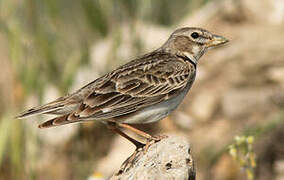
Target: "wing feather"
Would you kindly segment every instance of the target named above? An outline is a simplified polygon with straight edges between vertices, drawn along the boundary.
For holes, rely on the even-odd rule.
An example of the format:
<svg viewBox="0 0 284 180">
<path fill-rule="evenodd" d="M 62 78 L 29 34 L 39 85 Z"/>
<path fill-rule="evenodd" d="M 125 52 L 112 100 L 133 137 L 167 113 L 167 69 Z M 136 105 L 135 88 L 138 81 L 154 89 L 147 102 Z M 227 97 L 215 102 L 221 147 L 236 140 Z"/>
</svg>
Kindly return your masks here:
<svg viewBox="0 0 284 180">
<path fill-rule="evenodd" d="M 42 127 L 48 127 L 86 120 L 101 119 L 109 119 L 133 113 L 145 107 L 160 103 L 162 101 L 175 96 L 177 91 L 182 91 L 190 80 L 195 78 L 195 66 L 190 63 L 178 57 L 167 53 L 155 52 L 135 60 L 92 82 L 73 94 L 72 97 L 79 97 L 77 108 L 71 112 L 50 120 L 39 126 Z"/>
<path fill-rule="evenodd" d="M 188 81 L 195 73 L 194 65 L 193 67 L 188 63 L 176 57 L 171 57 L 167 56 L 167 58 L 155 59 L 155 64 L 148 59 L 148 64 L 142 63 L 133 67 L 122 68 L 113 73 L 113 78 L 107 79 L 111 82 L 102 82 L 105 84 L 112 84 L 111 88 L 107 87 L 107 93 L 104 93 L 103 86 L 99 86 L 95 90 L 92 95 L 88 96 L 83 102 L 86 106 L 84 110 L 77 114 L 80 120 L 89 119 L 106 119 L 115 117 L 134 112 L 144 107 L 159 103 L 175 93 L 170 92 L 183 89 L 186 85 Z"/>
</svg>

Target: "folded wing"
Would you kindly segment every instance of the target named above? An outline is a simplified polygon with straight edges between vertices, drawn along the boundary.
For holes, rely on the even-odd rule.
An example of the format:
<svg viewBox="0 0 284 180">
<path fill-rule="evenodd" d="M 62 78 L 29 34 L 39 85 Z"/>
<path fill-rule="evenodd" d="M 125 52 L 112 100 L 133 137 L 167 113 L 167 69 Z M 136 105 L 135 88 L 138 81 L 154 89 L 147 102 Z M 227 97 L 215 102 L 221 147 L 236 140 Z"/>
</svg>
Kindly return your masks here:
<svg viewBox="0 0 284 180">
<path fill-rule="evenodd" d="M 84 87 L 84 89 L 80 90 L 80 93 L 86 93 L 86 95 L 82 101 L 74 111 L 46 122 L 40 125 L 41 128 L 49 127 L 59 125 L 86 120 L 100 120 L 113 118 L 135 112 L 145 107 L 156 104 L 164 100 L 171 98 L 176 94 L 173 92 L 182 90 L 190 79 L 195 75 L 195 67 L 189 63 L 175 56 L 172 56 L 168 54 L 160 54 L 157 56 L 147 56 L 139 62 L 131 62 L 106 75 L 99 79 L 94 83 Z"/>
</svg>

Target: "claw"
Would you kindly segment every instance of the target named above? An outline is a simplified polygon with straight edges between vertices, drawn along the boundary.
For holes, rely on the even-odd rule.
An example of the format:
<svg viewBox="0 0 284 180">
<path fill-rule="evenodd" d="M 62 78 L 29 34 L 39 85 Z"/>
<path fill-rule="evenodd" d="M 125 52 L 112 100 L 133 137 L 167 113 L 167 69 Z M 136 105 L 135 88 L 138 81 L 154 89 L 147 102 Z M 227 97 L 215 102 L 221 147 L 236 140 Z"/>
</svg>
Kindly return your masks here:
<svg viewBox="0 0 284 180">
<path fill-rule="evenodd" d="M 143 151 L 145 155 L 148 150 L 150 146 L 151 145 L 157 142 L 158 142 L 163 139 L 169 137 L 166 135 L 156 135 L 154 136 L 150 137 L 152 138 L 147 139 L 147 141 L 144 147 L 143 146 Z"/>
<path fill-rule="evenodd" d="M 153 137 L 149 140 L 155 140 L 153 141 L 157 142 L 165 138 L 169 138 L 168 137 L 167 135 L 154 135 L 156 136 L 151 136 Z"/>
</svg>

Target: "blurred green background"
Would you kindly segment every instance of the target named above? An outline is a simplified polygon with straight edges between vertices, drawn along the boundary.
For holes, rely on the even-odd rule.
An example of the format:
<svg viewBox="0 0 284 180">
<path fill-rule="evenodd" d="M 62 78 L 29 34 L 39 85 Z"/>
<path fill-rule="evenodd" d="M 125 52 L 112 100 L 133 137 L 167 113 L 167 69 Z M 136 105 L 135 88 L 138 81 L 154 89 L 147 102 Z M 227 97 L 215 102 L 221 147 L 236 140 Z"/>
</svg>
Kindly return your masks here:
<svg viewBox="0 0 284 180">
<path fill-rule="evenodd" d="M 263 147 L 263 151 L 258 153 L 256 176 L 269 179 L 283 177 L 283 143 L 284 65 L 283 26 L 284 13 L 280 11 L 284 6 L 281 1 L 264 0 L 261 4 L 257 1 L 225 0 L 180 0 L 176 1 L 168 0 L 122 0 L 114 1 L 92 0 L 1 0 L 0 5 L 0 162 L 0 179 L 81 179 L 107 177 L 111 175 L 112 169 L 101 165 L 104 157 L 107 157 L 115 146 L 116 139 L 101 123 L 90 123 L 68 126 L 53 130 L 39 130 L 36 125 L 45 117 L 38 117 L 25 120 L 15 120 L 16 114 L 26 108 L 44 103 L 57 97 L 73 91 L 136 56 L 159 47 L 174 29 L 183 26 L 202 26 L 232 40 L 226 49 L 221 48 L 207 55 L 200 64 L 199 76 L 190 96 L 178 111 L 165 120 L 157 123 L 156 128 L 148 128 L 149 131 L 158 132 L 162 129 L 166 132 L 182 132 L 192 144 L 198 166 L 198 179 L 241 179 L 245 177 L 238 164 L 228 156 L 227 149 L 235 135 L 253 135 L 256 139 L 256 147 Z M 262 176 L 263 168 L 267 170 L 266 176 Z M 269 145 L 273 145 L 274 149 L 265 149 Z M 225 136 L 224 141 L 219 139 Z"/>
</svg>

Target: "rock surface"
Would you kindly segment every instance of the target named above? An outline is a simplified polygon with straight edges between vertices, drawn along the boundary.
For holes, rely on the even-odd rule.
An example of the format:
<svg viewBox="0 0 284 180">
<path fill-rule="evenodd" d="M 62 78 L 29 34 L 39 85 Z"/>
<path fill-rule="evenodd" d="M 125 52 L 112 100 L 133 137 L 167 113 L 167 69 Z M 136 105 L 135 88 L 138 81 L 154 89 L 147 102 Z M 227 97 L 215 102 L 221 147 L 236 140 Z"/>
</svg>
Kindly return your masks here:
<svg viewBox="0 0 284 180">
<path fill-rule="evenodd" d="M 184 179 L 191 180 L 195 180 L 195 170 L 193 161 L 192 157 L 190 153 L 190 146 L 186 139 L 181 137 L 175 136 L 172 136 L 165 138 L 160 141 L 150 145 L 150 147 L 145 154 L 142 149 L 138 150 L 136 155 L 134 159 L 130 165 L 123 163 L 120 170 L 109 179 L 113 180 L 140 179 L 138 180 L 151 179 L 162 179 L 166 180 L 169 179 L 173 180 L 177 179 L 180 180 Z"/>
</svg>

